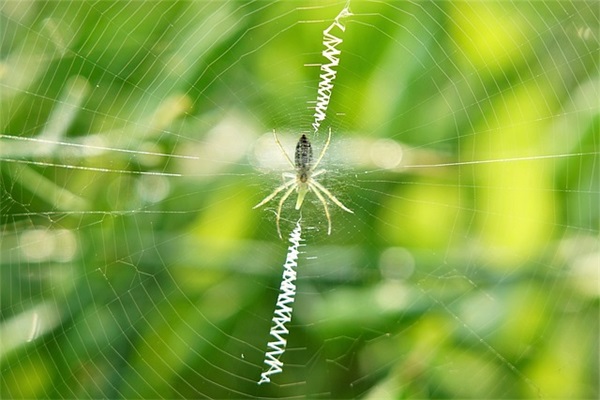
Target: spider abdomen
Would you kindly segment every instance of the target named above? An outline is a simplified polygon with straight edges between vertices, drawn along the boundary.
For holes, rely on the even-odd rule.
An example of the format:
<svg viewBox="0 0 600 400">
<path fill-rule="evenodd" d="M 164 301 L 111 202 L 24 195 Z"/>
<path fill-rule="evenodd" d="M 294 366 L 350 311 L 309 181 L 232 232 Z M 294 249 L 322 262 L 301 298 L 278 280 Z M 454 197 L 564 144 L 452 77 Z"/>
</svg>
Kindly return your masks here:
<svg viewBox="0 0 600 400">
<path fill-rule="evenodd" d="M 303 134 L 296 145 L 295 158 L 294 160 L 296 169 L 305 171 L 310 169 L 312 165 L 312 156 L 313 158 L 312 148 L 311 144 L 307 137 Z"/>
</svg>

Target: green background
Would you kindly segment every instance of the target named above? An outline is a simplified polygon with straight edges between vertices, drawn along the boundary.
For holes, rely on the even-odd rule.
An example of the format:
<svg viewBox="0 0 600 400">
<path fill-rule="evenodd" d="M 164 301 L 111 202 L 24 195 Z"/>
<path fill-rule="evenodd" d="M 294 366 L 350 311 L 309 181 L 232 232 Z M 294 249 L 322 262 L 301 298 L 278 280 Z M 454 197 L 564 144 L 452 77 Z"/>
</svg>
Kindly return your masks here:
<svg viewBox="0 0 600 400">
<path fill-rule="evenodd" d="M 317 135 L 310 133 L 319 69 L 305 65 L 322 63 L 322 32 L 345 4 L 337 2 L 71 1 L 9 1 L 0 4 L 0 203 L 0 397 L 5 398 L 241 398 L 252 397 L 395 398 L 598 398 L 600 226 L 599 6 L 592 1 L 472 2 L 351 2 L 336 81 L 327 119 Z M 298 290 L 282 374 L 272 376 L 272 384 L 258 386 L 287 243 L 277 238 L 273 203 L 255 211 L 251 208 L 279 184 L 280 169 L 261 162 L 274 147 L 270 131 L 278 130 L 290 155 L 299 132 L 309 132 L 315 150 L 320 150 L 330 126 L 334 137 L 322 165 L 329 172 L 318 179 L 355 213 L 346 214 L 331 204 L 333 231 L 330 237 L 320 203 L 310 193 L 302 209 L 303 246 L 298 269 Z M 281 213 L 284 237 L 298 218 L 291 197 Z"/>
</svg>

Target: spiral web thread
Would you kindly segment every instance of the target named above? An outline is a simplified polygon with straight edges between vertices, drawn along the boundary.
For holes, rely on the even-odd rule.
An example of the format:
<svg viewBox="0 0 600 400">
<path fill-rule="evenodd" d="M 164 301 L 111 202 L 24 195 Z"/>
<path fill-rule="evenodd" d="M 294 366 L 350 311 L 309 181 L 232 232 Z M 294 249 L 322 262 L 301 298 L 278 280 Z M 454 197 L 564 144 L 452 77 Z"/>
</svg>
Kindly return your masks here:
<svg viewBox="0 0 600 400">
<path fill-rule="evenodd" d="M 282 372 L 283 364 L 280 359 L 285 351 L 287 340 L 283 337 L 290 332 L 284 325 L 291 320 L 292 312 L 292 305 L 295 299 L 296 289 L 295 282 L 297 274 L 296 271 L 299 248 L 301 245 L 301 229 L 300 220 L 297 221 L 295 229 L 290 234 L 289 239 L 290 245 L 288 248 L 281 284 L 273 318 L 272 317 L 273 325 L 269 333 L 275 340 L 268 343 L 267 346 L 270 350 L 266 352 L 264 363 L 268 366 L 268 370 L 262 373 L 258 385 L 270 382 L 270 376 Z"/>
<path fill-rule="evenodd" d="M 339 65 L 339 56 L 342 52 L 336 47 L 344 41 L 330 32 L 336 28 L 343 32 L 345 31 L 345 27 L 341 22 L 342 19 L 352 14 L 347 4 L 335 18 L 332 24 L 323 31 L 323 44 L 326 48 L 322 51 L 322 55 L 330 62 L 321 66 L 321 71 L 317 94 L 317 98 L 315 106 L 314 121 L 312 125 L 315 132 L 317 132 L 321 123 L 326 117 L 326 113 L 334 85 L 333 81 L 335 80 L 337 73 L 336 67 Z"/>
</svg>

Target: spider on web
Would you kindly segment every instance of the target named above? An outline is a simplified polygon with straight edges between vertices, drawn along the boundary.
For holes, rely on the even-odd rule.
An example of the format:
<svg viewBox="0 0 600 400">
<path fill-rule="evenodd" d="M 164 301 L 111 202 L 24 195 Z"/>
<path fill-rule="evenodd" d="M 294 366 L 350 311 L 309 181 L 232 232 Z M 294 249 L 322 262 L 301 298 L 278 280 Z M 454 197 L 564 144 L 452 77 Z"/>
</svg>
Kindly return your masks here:
<svg viewBox="0 0 600 400">
<path fill-rule="evenodd" d="M 284 203 L 295 189 L 298 194 L 295 207 L 296 211 L 300 209 L 307 193 L 312 190 L 323 206 L 328 224 L 328 235 L 331 235 L 331 219 L 325 196 L 343 210 L 349 213 L 354 213 L 343 204 L 327 189 L 314 178 L 325 173 L 324 169 L 316 170 L 324 156 L 329 146 L 331 138 L 331 129 L 329 129 L 327 140 L 315 163 L 313 165 L 313 157 L 312 146 L 305 134 L 302 134 L 296 146 L 295 152 L 294 163 L 290 158 L 280 142 L 274 129 L 273 131 L 274 137 L 276 142 L 289 164 L 295 171 L 295 173 L 284 172 L 281 177 L 289 179 L 252 208 L 254 209 L 260 207 L 274 198 L 281 192 L 286 190 L 279 201 L 276 216 L 276 224 L 279 237 L 282 238 L 280 227 L 280 221 L 281 211 Z"/>
</svg>

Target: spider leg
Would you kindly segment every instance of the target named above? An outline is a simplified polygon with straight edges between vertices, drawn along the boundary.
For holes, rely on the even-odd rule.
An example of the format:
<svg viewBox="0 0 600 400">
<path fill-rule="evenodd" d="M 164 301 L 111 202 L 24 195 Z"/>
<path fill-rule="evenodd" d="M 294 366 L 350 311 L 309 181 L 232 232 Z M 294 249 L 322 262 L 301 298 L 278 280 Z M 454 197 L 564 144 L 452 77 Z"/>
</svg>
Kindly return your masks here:
<svg viewBox="0 0 600 400">
<path fill-rule="evenodd" d="M 284 148 L 279 140 L 275 130 L 273 130 L 274 137 L 277 144 L 288 162 L 292 168 L 295 168 L 295 166 L 291 159 L 288 155 Z"/>
<path fill-rule="evenodd" d="M 331 128 L 329 128 L 328 134 L 328 138 L 318 158 L 314 164 L 313 165 L 312 169 L 316 169 L 316 168 L 319 164 L 324 156 L 329 146 L 331 138 Z"/>
<path fill-rule="evenodd" d="M 332 193 L 315 180 L 311 180 L 311 186 L 313 186 L 313 191 L 316 187 L 318 189 L 326 195 L 332 201 L 339 207 L 343 210 L 350 213 L 354 212 L 348 208 L 341 203 Z"/>
<path fill-rule="evenodd" d="M 327 204 L 325 199 L 321 193 L 320 189 L 316 186 L 312 184 L 316 183 L 313 180 L 309 185 L 309 186 L 323 205 L 325 213 L 328 223 L 328 235 L 332 234 L 331 233 L 331 220 Z"/>
<path fill-rule="evenodd" d="M 265 204 L 274 198 L 278 194 L 285 189 L 291 186 L 295 183 L 295 180 L 291 180 L 283 184 L 274 190 L 271 194 L 266 197 L 259 203 L 252 208 L 255 209 Z"/>
<path fill-rule="evenodd" d="M 291 186 L 285 193 L 281 198 L 279 202 L 276 217 L 276 224 L 279 237 L 280 237 L 281 240 L 282 238 L 280 227 L 280 218 L 282 207 L 286 199 L 288 198 L 295 188 L 295 186 Z"/>
<path fill-rule="evenodd" d="M 311 173 L 311 178 L 315 178 L 313 177 L 321 175 L 327 172 L 325 169 L 321 169 Z"/>
</svg>

